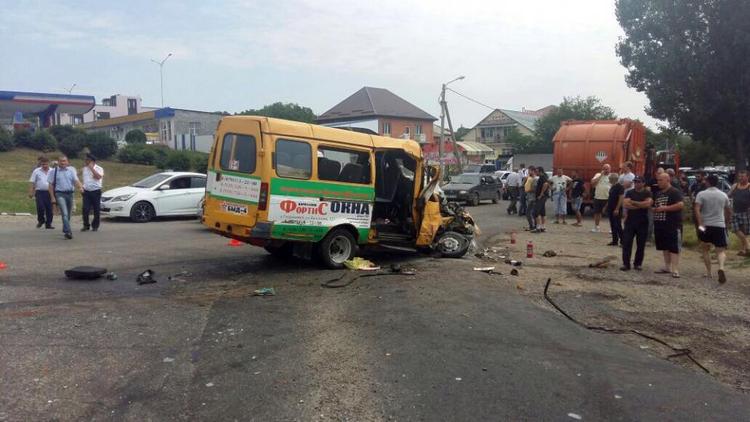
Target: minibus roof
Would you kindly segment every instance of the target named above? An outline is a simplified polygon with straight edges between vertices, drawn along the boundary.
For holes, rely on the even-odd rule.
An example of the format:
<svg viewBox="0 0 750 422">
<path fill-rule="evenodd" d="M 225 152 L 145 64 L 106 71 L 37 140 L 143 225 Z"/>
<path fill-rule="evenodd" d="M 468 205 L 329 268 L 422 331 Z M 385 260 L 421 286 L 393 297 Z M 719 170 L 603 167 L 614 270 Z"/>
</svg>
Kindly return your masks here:
<svg viewBox="0 0 750 422">
<path fill-rule="evenodd" d="M 371 135 L 354 131 L 323 126 L 300 122 L 261 116 L 228 116 L 221 119 L 234 122 L 245 120 L 254 120 L 260 123 L 262 132 L 280 136 L 314 139 L 342 144 L 372 148 L 402 149 L 414 157 L 421 157 L 422 153 L 419 144 L 413 140 L 393 138 L 375 135 Z"/>
</svg>

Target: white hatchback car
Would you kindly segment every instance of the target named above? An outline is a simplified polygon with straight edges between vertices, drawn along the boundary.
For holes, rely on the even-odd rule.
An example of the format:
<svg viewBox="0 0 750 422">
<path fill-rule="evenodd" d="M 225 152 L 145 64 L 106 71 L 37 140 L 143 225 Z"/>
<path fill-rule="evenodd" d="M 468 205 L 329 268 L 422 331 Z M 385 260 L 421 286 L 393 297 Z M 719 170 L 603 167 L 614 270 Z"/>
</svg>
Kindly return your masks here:
<svg viewBox="0 0 750 422">
<path fill-rule="evenodd" d="M 109 190 L 103 193 L 101 199 L 101 216 L 116 217 L 126 217 L 138 223 L 147 222 L 158 216 L 195 216 L 198 211 L 200 203 L 205 194 L 206 175 L 198 173 L 184 172 L 163 172 L 152 175 L 129 186 Z"/>
</svg>

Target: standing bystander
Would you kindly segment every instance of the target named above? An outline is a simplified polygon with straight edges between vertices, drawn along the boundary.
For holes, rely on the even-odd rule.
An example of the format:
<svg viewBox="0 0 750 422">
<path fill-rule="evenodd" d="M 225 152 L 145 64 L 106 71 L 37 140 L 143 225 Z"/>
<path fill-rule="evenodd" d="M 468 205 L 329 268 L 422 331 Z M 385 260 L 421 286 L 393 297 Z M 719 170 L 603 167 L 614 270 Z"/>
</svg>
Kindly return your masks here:
<svg viewBox="0 0 750 422">
<path fill-rule="evenodd" d="M 747 170 L 741 170 L 737 176 L 737 182 L 732 188 L 729 195 L 732 199 L 733 206 L 732 227 L 733 232 L 737 235 L 741 243 L 741 250 L 737 255 L 746 257 L 750 256 L 750 243 L 747 236 L 750 235 L 750 183 Z"/>
<path fill-rule="evenodd" d="M 515 171 L 511 171 L 506 180 L 506 187 L 509 197 L 510 203 L 507 209 L 507 213 L 510 215 L 518 213 L 517 206 L 519 195 L 520 190 L 522 186 L 522 177 L 519 172 Z"/>
<path fill-rule="evenodd" d="M 549 179 L 543 167 L 536 167 L 535 173 L 537 177 L 535 188 L 535 195 L 536 195 L 534 207 L 535 228 L 532 232 L 537 233 L 546 232 L 545 222 L 546 224 L 546 203 L 549 196 Z"/>
<path fill-rule="evenodd" d="M 35 197 L 37 217 L 38 222 L 36 227 L 40 228 L 44 225 L 46 229 L 55 229 L 52 225 L 53 215 L 52 201 L 50 196 L 48 179 L 50 170 L 49 165 L 49 159 L 46 157 L 39 157 L 39 167 L 34 169 L 29 180 L 30 184 L 29 198 Z"/>
<path fill-rule="evenodd" d="M 671 185 L 671 178 L 668 173 L 661 173 L 658 177 L 659 191 L 654 194 L 654 207 L 653 211 L 654 227 L 654 233 L 656 249 L 663 252 L 664 268 L 655 272 L 659 274 L 670 274 L 675 278 L 680 278 L 679 267 L 679 261 L 682 239 L 682 221 L 683 197 L 680 191 Z"/>
<path fill-rule="evenodd" d="M 600 221 L 604 210 L 608 201 L 611 184 L 609 176 L 612 167 L 608 164 L 604 164 L 601 172 L 596 174 L 591 181 L 591 185 L 594 190 L 594 199 L 593 203 L 594 213 L 594 220 L 595 224 L 591 231 L 596 232 L 600 232 Z"/>
<path fill-rule="evenodd" d="M 77 176 L 76 169 L 69 165 L 68 159 L 65 155 L 58 157 L 58 166 L 53 170 L 48 173 L 49 192 L 52 197 L 52 203 L 57 205 L 60 211 L 63 224 L 63 232 L 66 239 L 72 239 L 72 233 L 70 225 L 70 220 L 73 204 L 73 193 L 77 187 L 83 194 L 83 188 Z"/>
<path fill-rule="evenodd" d="M 718 273 L 718 281 L 722 284 L 726 282 L 726 275 L 724 269 L 728 240 L 726 223 L 731 221 L 731 208 L 728 196 L 717 188 L 719 178 L 715 175 L 709 175 L 706 179 L 708 187 L 697 195 L 694 206 L 694 213 L 698 226 L 698 237 L 701 242 L 703 259 L 706 267 L 706 277 L 711 279 L 711 261 L 709 253 L 711 245 L 715 247 L 719 266 Z"/>
<path fill-rule="evenodd" d="M 83 221 L 83 226 L 81 231 L 87 231 L 91 229 L 96 232 L 100 224 L 100 213 L 102 186 L 104 173 L 103 167 L 96 164 L 96 157 L 91 154 L 87 154 L 84 162 L 86 166 L 82 169 L 83 187 L 83 211 L 82 215 Z M 89 215 L 93 210 L 93 219 L 89 225 Z"/>
<path fill-rule="evenodd" d="M 623 207 L 628 210 L 625 220 L 622 241 L 622 251 L 623 265 L 620 269 L 623 271 L 629 271 L 631 267 L 630 257 L 631 258 L 633 241 L 635 237 L 636 243 L 636 252 L 632 267 L 636 270 L 641 270 L 644 258 L 645 248 L 648 232 L 648 217 L 649 209 L 652 204 L 652 196 L 650 191 L 644 188 L 644 180 L 637 175 L 633 180 L 634 187 L 624 194 Z"/>
<path fill-rule="evenodd" d="M 576 171 L 573 171 L 571 184 L 569 185 L 570 189 L 569 189 L 571 201 L 572 208 L 575 213 L 576 217 L 576 222 L 571 225 L 579 227 L 582 225 L 582 220 L 581 209 L 583 202 L 583 196 L 585 189 L 585 184 L 583 180 Z"/>
<path fill-rule="evenodd" d="M 522 188 L 519 193 L 520 201 L 520 206 L 519 210 L 518 215 L 523 216 L 527 214 L 527 210 L 526 196 Z M 521 163 L 518 172 L 521 177 L 522 187 L 525 186 L 529 173 L 528 169 L 526 168 L 524 163 Z"/>
<path fill-rule="evenodd" d="M 567 194 L 569 190 L 569 186 L 572 180 L 569 176 L 565 175 L 562 168 L 558 168 L 556 174 L 550 178 L 549 182 L 551 186 L 552 196 L 554 206 L 555 218 L 555 224 L 560 224 L 562 219 L 562 224 L 567 224 L 565 219 L 567 212 Z"/>
<path fill-rule="evenodd" d="M 611 186 L 609 193 L 607 204 L 607 212 L 609 219 L 612 237 L 612 241 L 607 246 L 618 246 L 623 236 L 622 219 L 622 214 L 621 209 L 625 187 L 618 182 L 618 175 L 614 174 L 610 174 L 609 177 Z"/>
<path fill-rule="evenodd" d="M 536 171 L 533 166 L 529 166 L 528 173 L 524 186 L 524 195 L 526 198 L 526 217 L 529 225 L 527 230 L 532 231 L 536 229 L 536 223 L 534 214 L 536 197 L 536 181 L 537 183 Z"/>
</svg>

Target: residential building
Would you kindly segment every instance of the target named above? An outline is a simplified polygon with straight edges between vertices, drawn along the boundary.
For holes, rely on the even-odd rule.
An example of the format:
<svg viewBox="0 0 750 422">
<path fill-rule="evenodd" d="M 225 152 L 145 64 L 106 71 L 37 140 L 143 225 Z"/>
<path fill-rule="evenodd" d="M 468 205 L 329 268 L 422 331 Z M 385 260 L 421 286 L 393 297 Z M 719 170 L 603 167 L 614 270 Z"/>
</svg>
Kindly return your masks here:
<svg viewBox="0 0 750 422">
<path fill-rule="evenodd" d="M 151 142 L 168 146 L 177 150 L 187 150 L 209 152 L 213 143 L 214 133 L 223 114 L 191 110 L 168 108 L 160 109 L 85 123 L 79 126 L 88 132 L 103 132 L 120 142 L 124 142 L 125 136 L 130 130 L 137 129 L 144 131 Z"/>
<path fill-rule="evenodd" d="M 494 149 L 499 156 L 509 157 L 512 153 L 512 146 L 506 142 L 508 136 L 515 130 L 524 135 L 532 135 L 535 129 L 536 121 L 550 111 L 554 109 L 554 106 L 548 106 L 538 110 L 528 110 L 516 111 L 504 109 L 496 109 L 483 119 L 460 139 L 466 141 L 478 142 L 489 146 Z"/>
<path fill-rule="evenodd" d="M 458 147 L 463 164 L 473 163 L 474 164 L 480 164 L 490 160 L 494 160 L 495 156 L 494 150 L 490 147 L 481 143 L 472 141 L 457 141 L 456 146 Z M 431 142 L 422 145 L 424 156 L 430 163 L 439 163 L 440 159 L 439 148 L 441 129 L 439 125 L 433 125 L 433 138 Z M 456 164 L 456 158 L 454 152 L 453 144 L 451 140 L 451 133 L 448 128 L 444 128 L 444 137 L 443 162 L 446 164 Z"/>
<path fill-rule="evenodd" d="M 412 139 L 424 144 L 433 138 L 433 122 L 438 119 L 386 89 L 369 87 L 364 87 L 318 117 L 315 121 L 319 124 L 332 127 L 343 127 L 368 129 L 380 135 L 397 138 Z"/>
<path fill-rule="evenodd" d="M 55 115 L 55 124 L 66 124 L 77 125 L 94 121 L 126 116 L 133 115 L 147 111 L 152 111 L 158 109 L 153 107 L 144 107 L 140 96 L 129 96 L 116 94 L 102 100 L 101 104 L 95 104 L 93 108 L 84 114 L 73 114 L 59 113 Z"/>
</svg>

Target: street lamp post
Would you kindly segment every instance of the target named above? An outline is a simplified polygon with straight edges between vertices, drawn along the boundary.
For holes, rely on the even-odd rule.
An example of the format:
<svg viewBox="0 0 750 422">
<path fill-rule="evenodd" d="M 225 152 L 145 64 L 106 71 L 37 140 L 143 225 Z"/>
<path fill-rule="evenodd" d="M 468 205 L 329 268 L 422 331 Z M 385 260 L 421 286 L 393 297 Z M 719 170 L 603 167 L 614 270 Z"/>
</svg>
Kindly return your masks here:
<svg viewBox="0 0 750 422">
<path fill-rule="evenodd" d="M 440 127 L 441 131 L 439 145 L 439 162 L 441 177 L 445 177 L 445 169 L 444 148 L 445 138 L 444 125 L 445 121 L 446 107 L 445 94 L 447 85 L 451 83 L 459 80 L 463 80 L 466 76 L 459 76 L 448 82 L 442 84 L 441 94 L 440 99 L 441 111 L 440 120 L 441 118 L 441 123 Z M 458 151 L 454 151 L 454 155 L 455 157 Z"/>
<path fill-rule="evenodd" d="M 153 59 L 150 60 L 160 66 L 160 81 L 161 101 L 161 105 L 162 109 L 164 107 L 163 86 L 163 66 L 167 59 L 172 56 L 172 53 L 169 53 L 163 60 L 159 61 L 157 61 Z"/>
</svg>

